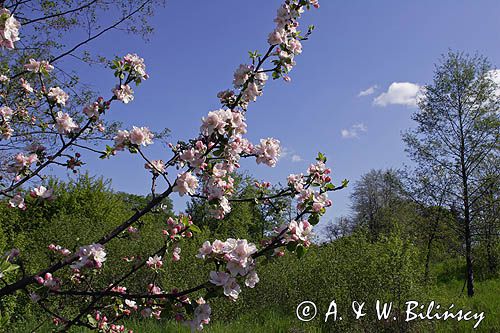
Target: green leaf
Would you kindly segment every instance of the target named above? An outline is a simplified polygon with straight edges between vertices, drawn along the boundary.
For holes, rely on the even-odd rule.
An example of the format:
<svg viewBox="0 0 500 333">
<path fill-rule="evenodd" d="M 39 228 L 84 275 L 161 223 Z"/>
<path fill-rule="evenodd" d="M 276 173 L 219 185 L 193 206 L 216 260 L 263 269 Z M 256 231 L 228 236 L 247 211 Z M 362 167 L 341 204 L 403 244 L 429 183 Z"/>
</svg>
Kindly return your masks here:
<svg viewBox="0 0 500 333">
<path fill-rule="evenodd" d="M 302 244 L 298 244 L 300 245 L 297 245 L 296 250 L 297 257 L 300 259 L 301 258 L 306 254 L 307 250 Z"/>
<path fill-rule="evenodd" d="M 319 223 L 319 216 L 316 214 L 312 214 L 309 218 L 308 220 L 310 224 L 314 226 L 315 225 Z"/>
<path fill-rule="evenodd" d="M 190 230 L 198 234 L 201 233 L 201 229 L 197 226 L 193 224 L 191 226 L 190 224 L 189 230 Z"/>
</svg>

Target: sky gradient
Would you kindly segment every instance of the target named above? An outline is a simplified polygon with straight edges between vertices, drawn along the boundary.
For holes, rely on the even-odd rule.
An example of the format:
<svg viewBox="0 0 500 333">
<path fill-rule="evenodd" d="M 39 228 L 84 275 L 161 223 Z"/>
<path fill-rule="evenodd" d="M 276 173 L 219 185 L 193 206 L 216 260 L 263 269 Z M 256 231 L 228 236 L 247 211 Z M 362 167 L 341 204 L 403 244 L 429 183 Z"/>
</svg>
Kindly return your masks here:
<svg viewBox="0 0 500 333">
<path fill-rule="evenodd" d="M 372 168 L 397 168 L 408 162 L 401 139 L 401 131 L 414 126 L 410 116 L 414 112 L 415 88 L 432 81 L 434 65 L 449 49 L 481 54 L 489 58 L 494 66 L 500 63 L 499 19 L 500 1 L 422 0 L 418 1 L 340 1 L 322 0 L 320 9 L 306 12 L 301 27 L 313 24 L 317 27 L 309 41 L 304 42 L 304 52 L 296 58 L 297 65 L 291 73 L 292 82 L 269 81 L 263 96 L 250 106 L 247 118 L 249 131 L 247 137 L 252 141 L 271 136 L 280 140 L 286 153 L 274 169 L 245 162 L 242 167 L 257 178 L 274 182 L 284 181 L 289 173 L 304 172 L 319 150 L 325 153 L 333 170 L 333 179 L 338 185 L 344 177 L 353 182 Z M 89 46 L 91 51 L 110 56 L 135 52 L 144 58 L 151 78 L 135 90 L 135 100 L 129 104 L 113 106 L 110 117 L 124 122 L 125 127 L 144 126 L 157 130 L 167 127 L 171 130 L 171 141 L 193 137 L 198 133 L 201 117 L 211 110 L 219 108 L 217 92 L 231 87 L 232 75 L 237 66 L 248 61 L 247 51 L 267 48 L 267 35 L 274 27 L 273 19 L 280 1 L 260 0 L 249 1 L 231 0 L 207 1 L 169 0 L 164 8 L 159 8 L 151 21 L 156 31 L 149 42 L 114 31 Z M 127 153 L 120 153 L 117 157 L 103 161 L 96 158 L 88 162 L 87 169 L 112 179 L 113 188 L 119 191 L 146 194 L 151 186 L 143 161 Z M 101 67 L 89 68 L 76 63 L 84 81 L 92 82 L 93 87 L 107 97 L 115 83 L 112 72 Z M 349 196 L 351 189 L 331 194 L 334 204 L 322 221 L 328 221 L 349 212 Z M 147 150 L 152 159 L 166 159 L 169 155 L 165 147 L 158 143 Z M 182 210 L 184 200 L 174 198 L 175 210 Z"/>
</svg>

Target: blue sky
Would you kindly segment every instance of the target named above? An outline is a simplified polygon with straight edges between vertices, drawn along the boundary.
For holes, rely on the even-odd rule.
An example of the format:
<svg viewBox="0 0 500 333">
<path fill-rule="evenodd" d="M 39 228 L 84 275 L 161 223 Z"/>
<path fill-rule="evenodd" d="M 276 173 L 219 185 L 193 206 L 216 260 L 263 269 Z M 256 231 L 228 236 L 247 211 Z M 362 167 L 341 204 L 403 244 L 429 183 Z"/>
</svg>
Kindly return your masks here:
<svg viewBox="0 0 500 333">
<path fill-rule="evenodd" d="M 353 182 L 372 168 L 400 167 L 404 163 L 408 163 L 401 140 L 401 131 L 413 126 L 411 115 L 414 110 L 414 88 L 432 80 L 434 64 L 449 49 L 480 53 L 488 57 L 494 66 L 500 63 L 499 19 L 500 1 L 421 0 L 416 1 L 341 1 L 322 0 L 320 9 L 307 12 L 302 21 L 304 28 L 313 23 L 316 29 L 310 40 L 304 43 L 304 52 L 296 59 L 297 65 L 291 74 L 292 82 L 274 81 L 267 84 L 264 94 L 250 109 L 247 115 L 249 127 L 248 138 L 255 142 L 260 138 L 271 136 L 279 139 L 287 152 L 275 169 L 244 162 L 243 167 L 256 177 L 274 182 L 283 181 L 290 172 L 304 172 L 319 150 L 326 154 L 333 169 L 334 180 L 338 183 L 345 177 Z M 133 51 L 144 57 L 152 78 L 136 89 L 135 100 L 126 106 L 115 104 L 109 116 L 121 121 L 128 127 L 132 125 L 148 126 L 154 130 L 171 129 L 171 141 L 190 138 L 197 134 L 201 116 L 219 107 L 216 92 L 230 87 L 234 68 L 247 61 L 247 50 L 266 49 L 267 34 L 274 28 L 273 19 L 280 1 L 260 0 L 246 1 L 236 0 L 202 1 L 169 0 L 165 8 L 158 9 L 151 23 L 157 31 L 147 43 L 135 37 L 113 32 L 90 45 L 90 50 L 102 54 L 119 56 Z M 96 158 L 88 161 L 88 169 L 112 179 L 115 190 L 146 194 L 150 188 L 149 178 L 140 159 L 122 152 L 118 157 L 103 161 Z M 115 83 L 111 71 L 98 67 L 80 67 L 84 81 L 89 81 L 107 97 Z M 325 217 L 327 221 L 349 212 L 349 189 L 331 195 L 334 205 Z M 148 150 L 149 157 L 156 159 L 169 157 L 168 152 L 159 142 Z M 184 200 L 174 198 L 177 210 L 182 209 Z"/>
</svg>

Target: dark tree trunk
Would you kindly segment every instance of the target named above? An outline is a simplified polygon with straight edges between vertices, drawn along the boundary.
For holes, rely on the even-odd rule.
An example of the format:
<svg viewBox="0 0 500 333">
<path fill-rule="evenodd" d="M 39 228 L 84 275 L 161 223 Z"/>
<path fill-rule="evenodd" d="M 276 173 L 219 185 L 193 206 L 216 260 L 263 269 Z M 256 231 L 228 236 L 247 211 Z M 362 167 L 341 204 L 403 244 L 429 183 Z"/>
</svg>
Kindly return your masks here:
<svg viewBox="0 0 500 333">
<path fill-rule="evenodd" d="M 433 235 L 431 235 L 428 240 L 427 247 L 426 259 L 425 263 L 424 282 L 426 283 L 428 282 L 430 266 L 431 251 L 432 249 Z"/>
</svg>

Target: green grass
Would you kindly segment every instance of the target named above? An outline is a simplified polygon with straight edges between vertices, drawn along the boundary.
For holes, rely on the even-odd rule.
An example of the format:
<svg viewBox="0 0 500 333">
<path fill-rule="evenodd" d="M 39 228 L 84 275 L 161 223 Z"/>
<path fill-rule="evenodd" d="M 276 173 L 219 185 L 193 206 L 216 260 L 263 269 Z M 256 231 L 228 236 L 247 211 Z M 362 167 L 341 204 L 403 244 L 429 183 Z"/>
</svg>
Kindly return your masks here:
<svg viewBox="0 0 500 333">
<path fill-rule="evenodd" d="M 485 318 L 474 332 L 482 332 L 493 333 L 500 332 L 500 279 L 481 281 L 476 282 L 476 294 L 472 299 L 461 293 L 464 281 L 456 280 L 449 280 L 445 283 L 441 283 L 431 286 L 422 302 L 433 300 L 447 308 L 451 303 L 455 304 L 455 309 L 463 309 L 478 312 L 484 311 Z M 315 320 L 309 323 L 302 323 L 292 315 L 284 315 L 270 309 L 268 312 L 252 313 L 247 313 L 230 322 L 213 321 L 205 328 L 204 332 L 211 333 L 250 333 L 254 332 L 279 333 L 313 333 L 326 332 L 319 327 L 319 320 Z M 170 321 L 138 320 L 126 322 L 126 327 L 137 333 L 185 333 L 190 332 L 186 326 Z M 466 322 L 448 321 L 426 321 L 424 330 L 419 326 L 418 332 L 472 332 L 473 321 Z M 37 325 L 36 321 L 20 324 L 11 333 L 30 332 Z M 45 325 L 36 332 L 51 332 L 52 325 Z M 76 328 L 71 332 L 86 333 L 91 332 L 81 328 Z"/>
</svg>

